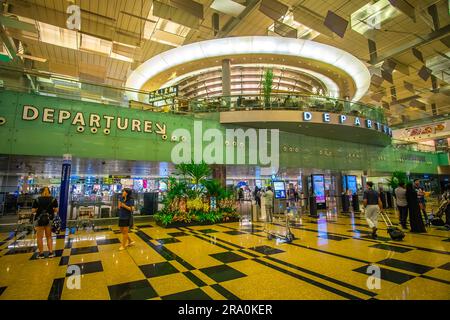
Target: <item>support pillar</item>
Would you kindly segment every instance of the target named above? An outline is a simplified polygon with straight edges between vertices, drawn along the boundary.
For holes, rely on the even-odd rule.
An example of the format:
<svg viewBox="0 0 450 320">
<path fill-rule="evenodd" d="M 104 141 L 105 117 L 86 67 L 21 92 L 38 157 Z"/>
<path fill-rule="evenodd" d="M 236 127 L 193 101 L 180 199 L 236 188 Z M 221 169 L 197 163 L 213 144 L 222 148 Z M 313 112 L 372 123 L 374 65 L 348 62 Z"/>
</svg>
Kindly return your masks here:
<svg viewBox="0 0 450 320">
<path fill-rule="evenodd" d="M 63 158 L 63 162 L 61 176 L 60 194 L 59 199 L 59 215 L 61 219 L 62 225 L 60 229 L 65 230 L 67 226 L 67 217 L 68 203 L 70 183 L 71 167 L 71 162 L 72 158 L 70 154 L 64 154 Z"/>
<path fill-rule="evenodd" d="M 231 99 L 229 98 L 231 94 L 231 64 L 230 59 L 223 59 L 222 62 L 222 95 L 224 98 L 225 96 L 224 101 L 226 101 L 226 107 L 230 108 L 230 101 Z M 225 106 L 220 106 L 223 107 Z"/>
</svg>

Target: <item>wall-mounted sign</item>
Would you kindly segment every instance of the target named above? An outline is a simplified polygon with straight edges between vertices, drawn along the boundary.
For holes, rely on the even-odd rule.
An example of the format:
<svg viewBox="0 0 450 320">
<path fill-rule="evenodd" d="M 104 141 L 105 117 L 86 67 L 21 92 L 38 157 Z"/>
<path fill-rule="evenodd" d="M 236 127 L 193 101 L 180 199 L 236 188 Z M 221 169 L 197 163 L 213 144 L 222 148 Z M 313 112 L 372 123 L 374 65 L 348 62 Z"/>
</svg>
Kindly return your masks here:
<svg viewBox="0 0 450 320">
<path fill-rule="evenodd" d="M 409 128 L 399 129 L 394 131 L 393 137 L 396 139 L 410 141 L 428 140 L 435 139 L 448 136 L 450 131 L 450 120 L 441 122 Z"/>
<path fill-rule="evenodd" d="M 168 87 L 153 91 L 149 93 L 149 103 L 155 106 L 159 106 L 166 105 L 170 103 L 173 103 L 174 97 L 175 99 L 178 95 L 178 86 L 174 86 L 172 87 Z"/>
<path fill-rule="evenodd" d="M 22 120 L 27 121 L 42 121 L 42 123 L 59 124 L 69 123 L 77 128 L 77 132 L 81 133 L 85 131 L 85 126 L 90 128 L 89 132 L 94 134 L 102 130 L 105 135 L 110 134 L 110 129 L 114 127 L 120 131 L 128 131 L 146 133 L 154 133 L 161 136 L 165 141 L 167 138 L 167 129 L 165 124 L 148 120 L 135 119 L 126 117 L 107 115 L 102 115 L 94 113 L 87 115 L 85 113 L 78 111 L 78 112 L 61 109 L 46 108 L 40 109 L 31 105 L 23 105 L 22 114 Z"/>
</svg>

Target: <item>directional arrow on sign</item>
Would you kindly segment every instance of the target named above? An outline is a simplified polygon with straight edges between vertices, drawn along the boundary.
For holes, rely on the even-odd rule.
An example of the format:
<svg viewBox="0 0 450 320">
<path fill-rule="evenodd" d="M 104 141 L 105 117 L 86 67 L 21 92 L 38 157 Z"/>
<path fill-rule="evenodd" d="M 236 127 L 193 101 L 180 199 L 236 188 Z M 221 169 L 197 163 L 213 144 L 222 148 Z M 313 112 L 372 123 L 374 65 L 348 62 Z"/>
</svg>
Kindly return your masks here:
<svg viewBox="0 0 450 320">
<path fill-rule="evenodd" d="M 165 135 L 166 135 L 166 126 L 164 123 L 162 127 L 161 126 L 159 123 L 156 123 L 157 130 L 155 132 L 156 134 Z"/>
</svg>

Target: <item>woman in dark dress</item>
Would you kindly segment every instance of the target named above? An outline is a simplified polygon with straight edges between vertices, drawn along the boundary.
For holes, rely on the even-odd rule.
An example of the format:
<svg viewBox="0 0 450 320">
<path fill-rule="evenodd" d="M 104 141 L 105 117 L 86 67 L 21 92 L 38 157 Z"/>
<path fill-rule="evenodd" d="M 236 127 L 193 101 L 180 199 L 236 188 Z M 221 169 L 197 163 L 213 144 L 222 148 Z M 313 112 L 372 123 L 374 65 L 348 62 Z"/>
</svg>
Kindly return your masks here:
<svg viewBox="0 0 450 320">
<path fill-rule="evenodd" d="M 118 207 L 119 209 L 119 227 L 122 234 L 122 240 L 121 245 L 119 249 L 120 251 L 125 250 L 128 246 L 132 246 L 136 243 L 130 239 L 129 234 L 129 229 L 132 225 L 132 216 L 134 209 L 134 200 L 132 197 L 132 190 L 127 188 L 123 190 L 121 199 L 119 199 Z"/>
<path fill-rule="evenodd" d="M 419 233 L 426 232 L 426 229 L 422 217 L 418 200 L 417 193 L 413 188 L 412 183 L 408 183 L 406 187 L 406 197 L 408 205 L 411 232 Z"/>
</svg>

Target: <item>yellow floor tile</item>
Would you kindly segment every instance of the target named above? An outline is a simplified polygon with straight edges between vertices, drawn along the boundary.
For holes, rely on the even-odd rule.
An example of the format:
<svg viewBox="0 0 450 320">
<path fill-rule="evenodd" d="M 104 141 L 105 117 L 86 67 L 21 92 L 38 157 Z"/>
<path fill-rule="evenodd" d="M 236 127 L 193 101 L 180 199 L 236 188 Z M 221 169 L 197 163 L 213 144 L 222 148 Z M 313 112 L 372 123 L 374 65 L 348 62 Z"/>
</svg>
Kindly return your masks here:
<svg viewBox="0 0 450 320">
<path fill-rule="evenodd" d="M 185 291 L 195 289 L 198 287 L 184 275 L 179 273 L 169 275 L 156 277 L 148 279 L 153 288 L 155 289 L 159 296 L 163 296 Z"/>
<path fill-rule="evenodd" d="M 65 280 L 64 284 L 64 288 L 61 295 L 61 299 L 64 300 L 109 300 L 110 298 L 109 293 L 107 287 L 106 281 L 102 273 L 95 273 L 91 274 L 81 275 L 80 285 L 80 289 L 68 289 L 67 284 L 68 279 Z M 86 297 L 86 293 L 89 293 L 89 298 Z"/>
</svg>

